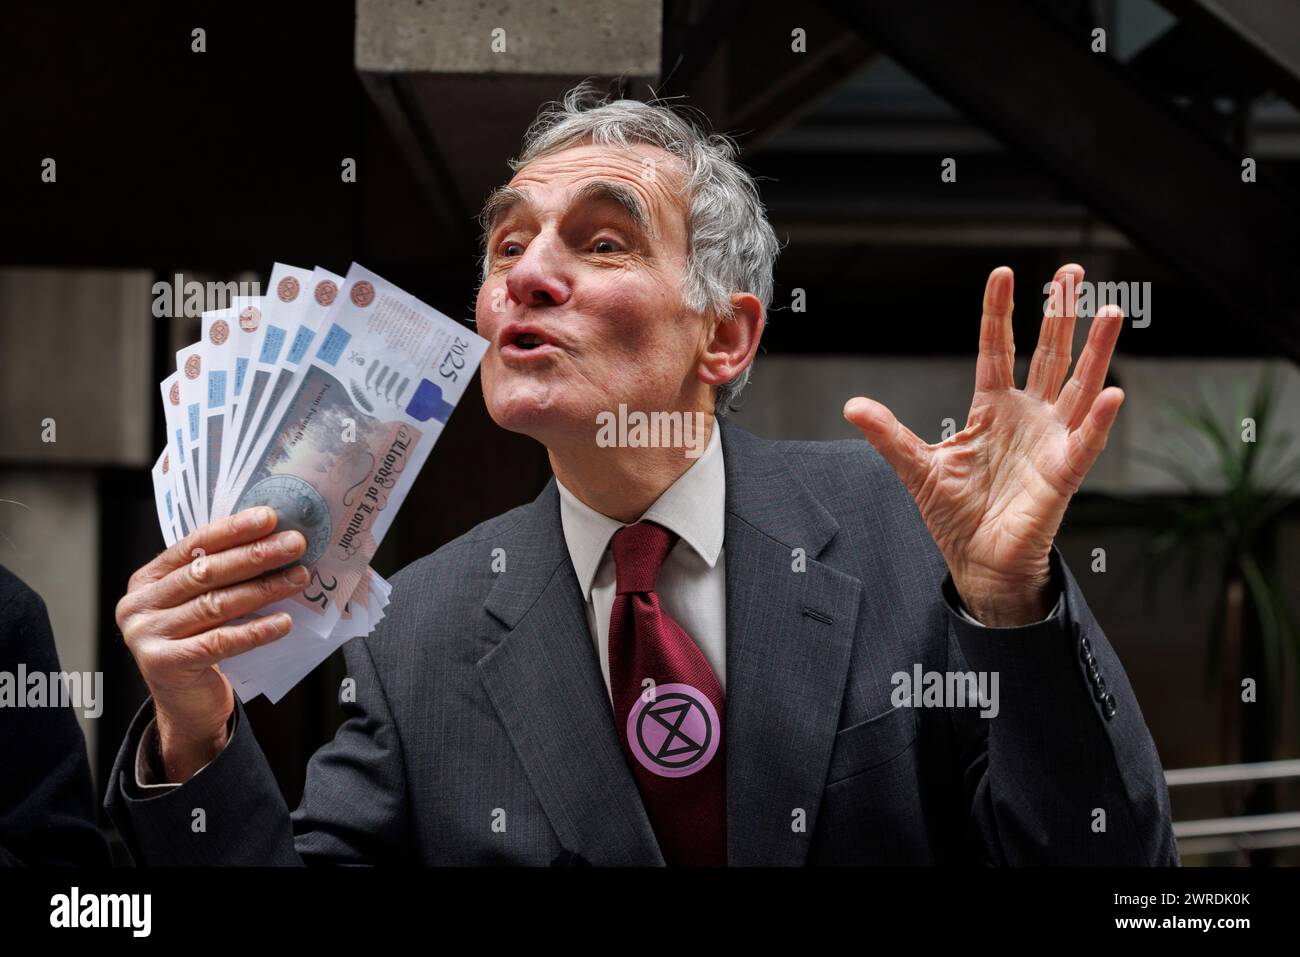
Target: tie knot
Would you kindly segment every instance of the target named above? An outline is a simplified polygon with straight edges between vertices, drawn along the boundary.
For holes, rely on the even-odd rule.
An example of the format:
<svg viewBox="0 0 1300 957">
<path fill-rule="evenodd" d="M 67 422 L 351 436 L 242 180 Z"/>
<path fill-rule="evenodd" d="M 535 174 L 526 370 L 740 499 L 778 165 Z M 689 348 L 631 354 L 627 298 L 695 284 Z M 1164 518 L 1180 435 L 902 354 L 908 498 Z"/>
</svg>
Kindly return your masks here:
<svg viewBox="0 0 1300 957">
<path fill-rule="evenodd" d="M 617 594 L 649 592 L 654 590 L 656 580 L 663 563 L 679 537 L 664 527 L 648 521 L 642 521 L 622 528 L 613 535 L 611 546 L 616 569 L 616 590 Z"/>
</svg>

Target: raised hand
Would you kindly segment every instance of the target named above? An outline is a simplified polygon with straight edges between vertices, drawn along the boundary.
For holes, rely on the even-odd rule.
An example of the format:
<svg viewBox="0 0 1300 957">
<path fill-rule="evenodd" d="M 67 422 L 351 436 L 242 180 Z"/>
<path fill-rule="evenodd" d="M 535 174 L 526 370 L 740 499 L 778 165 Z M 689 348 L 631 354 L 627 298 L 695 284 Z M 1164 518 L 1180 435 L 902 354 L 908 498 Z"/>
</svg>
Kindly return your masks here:
<svg viewBox="0 0 1300 957">
<path fill-rule="evenodd" d="M 965 605 L 978 620 L 989 626 L 1011 626 L 1043 619 L 1056 597 L 1050 590 L 1050 550 L 1068 503 L 1103 449 L 1124 397 L 1121 388 L 1102 388 L 1124 317 L 1116 306 L 1099 309 L 1072 377 L 1061 387 L 1069 368 L 1082 267 L 1071 263 L 1057 270 L 1024 390 L 1014 387 L 1013 274 L 1009 267 L 999 267 L 990 274 L 985 291 L 975 391 L 965 429 L 943 442 L 929 445 L 900 423 L 885 405 L 863 396 L 848 400 L 843 411 L 902 478 L 943 555 Z"/>
<path fill-rule="evenodd" d="M 225 727 L 234 708 L 233 688 L 216 665 L 225 659 L 278 639 L 287 633 L 292 621 L 283 612 L 239 624 L 226 624 L 303 590 L 310 578 L 302 565 L 279 571 L 302 556 L 307 545 L 300 531 L 286 531 L 270 536 L 277 522 L 274 510 L 260 506 L 201 527 L 135 572 L 116 610 L 117 624 L 153 697 L 164 767 L 170 782 L 186 781 L 226 746 Z"/>
</svg>

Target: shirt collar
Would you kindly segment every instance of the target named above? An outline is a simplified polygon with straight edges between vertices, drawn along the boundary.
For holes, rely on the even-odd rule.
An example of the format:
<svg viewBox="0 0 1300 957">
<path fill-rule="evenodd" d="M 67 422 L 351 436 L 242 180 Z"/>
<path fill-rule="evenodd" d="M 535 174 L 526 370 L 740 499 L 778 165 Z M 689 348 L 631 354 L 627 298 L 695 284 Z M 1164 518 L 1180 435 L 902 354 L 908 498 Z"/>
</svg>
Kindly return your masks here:
<svg viewBox="0 0 1300 957">
<path fill-rule="evenodd" d="M 725 527 L 725 473 L 719 426 L 715 419 L 708 445 L 703 453 L 646 511 L 639 520 L 651 520 L 672 531 L 698 554 L 711 569 L 715 566 L 722 549 Z M 589 601 L 593 583 L 611 538 L 624 524 L 591 508 L 581 501 L 557 479 L 563 532 L 574 569 L 585 599 Z"/>
</svg>

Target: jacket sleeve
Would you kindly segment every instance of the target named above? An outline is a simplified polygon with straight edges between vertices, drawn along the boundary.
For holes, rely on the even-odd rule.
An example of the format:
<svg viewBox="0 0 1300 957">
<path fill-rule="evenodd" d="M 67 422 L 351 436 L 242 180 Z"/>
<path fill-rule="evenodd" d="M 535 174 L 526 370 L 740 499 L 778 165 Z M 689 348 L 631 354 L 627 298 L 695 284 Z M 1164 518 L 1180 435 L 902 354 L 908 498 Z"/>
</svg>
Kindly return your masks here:
<svg viewBox="0 0 1300 957">
<path fill-rule="evenodd" d="M 1058 550 L 1052 547 L 1053 576 L 1064 594 L 1059 614 L 1036 624 L 1012 628 L 984 628 L 954 613 L 956 594 L 950 575 L 943 585 L 948 612 L 950 669 L 998 674 L 997 714 L 979 719 L 971 709 L 954 709 L 952 720 L 959 743 L 969 817 L 967 838 L 973 855 L 994 865 L 1178 865 L 1163 768 L 1127 676 Z"/>
<path fill-rule="evenodd" d="M 373 864 L 409 860 L 411 853 L 403 762 L 391 714 L 364 638 L 343 645 L 349 675 L 355 682 L 355 701 L 344 700 L 345 719 L 332 739 L 309 760 L 302 803 L 291 815 L 241 703 L 236 699 L 235 729 L 223 752 L 187 782 L 168 789 L 141 789 L 136 786 L 135 761 L 142 734 L 153 718 L 153 700 L 147 700 L 135 717 L 116 758 L 104 804 L 138 865 L 258 865 Z"/>
</svg>

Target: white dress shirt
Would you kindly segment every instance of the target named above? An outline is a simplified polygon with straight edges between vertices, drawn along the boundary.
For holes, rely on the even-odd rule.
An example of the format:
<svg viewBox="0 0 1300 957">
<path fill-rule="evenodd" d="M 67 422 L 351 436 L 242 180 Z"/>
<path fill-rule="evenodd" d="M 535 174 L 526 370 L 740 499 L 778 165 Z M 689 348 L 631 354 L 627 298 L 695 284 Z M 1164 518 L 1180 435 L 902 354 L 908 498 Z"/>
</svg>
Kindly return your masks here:
<svg viewBox="0 0 1300 957">
<path fill-rule="evenodd" d="M 680 536 L 662 568 L 655 588 L 662 608 L 694 639 L 726 692 L 726 642 L 725 533 L 726 487 L 723 451 L 716 422 L 706 451 L 649 508 L 639 519 L 654 521 Z M 616 584 L 616 569 L 609 543 L 623 523 L 597 512 L 582 502 L 557 479 L 563 534 L 585 602 L 587 619 L 607 690 L 611 697 L 608 654 L 609 625 Z M 964 619 L 981 628 L 987 627 L 960 605 L 954 610 Z M 1061 597 L 1047 618 L 1059 615 Z"/>
<path fill-rule="evenodd" d="M 726 501 L 726 483 L 720 429 L 715 426 L 705 451 L 638 519 L 652 521 L 679 535 L 662 568 L 655 587 L 663 609 L 696 642 L 725 692 L 726 605 L 724 540 Z M 606 687 L 611 699 L 608 652 L 609 626 L 616 585 L 616 568 L 609 546 L 612 536 L 625 525 L 586 506 L 557 479 L 563 534 L 585 602 L 587 619 Z"/>
</svg>

